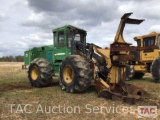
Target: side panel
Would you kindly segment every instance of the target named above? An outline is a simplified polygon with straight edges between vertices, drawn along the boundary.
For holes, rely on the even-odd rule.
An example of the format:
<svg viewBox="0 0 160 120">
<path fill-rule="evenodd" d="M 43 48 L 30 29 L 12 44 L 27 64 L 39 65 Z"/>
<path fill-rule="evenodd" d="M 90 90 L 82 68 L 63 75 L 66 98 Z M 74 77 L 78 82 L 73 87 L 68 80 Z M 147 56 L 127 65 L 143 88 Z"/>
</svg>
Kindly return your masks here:
<svg viewBox="0 0 160 120">
<path fill-rule="evenodd" d="M 55 73 L 59 73 L 59 68 L 62 60 L 68 56 L 69 56 L 71 52 L 70 48 L 64 47 L 62 48 L 57 48 L 53 50 L 53 57 L 52 55 L 53 61 L 53 66 Z"/>
<path fill-rule="evenodd" d="M 47 59 L 51 64 L 53 60 L 52 55 L 53 57 L 53 47 L 49 46 L 44 46 L 42 47 L 36 47 L 31 49 L 27 51 L 25 51 L 24 56 L 24 61 L 25 65 L 29 65 L 31 61 L 35 59 L 36 58 L 43 58 Z"/>
<path fill-rule="evenodd" d="M 65 48 L 61 48 L 55 49 L 54 54 L 55 52 L 54 57 L 55 61 L 60 60 L 62 60 L 66 57 L 71 54 L 70 50 L 71 52 L 70 48 L 64 47 Z"/>
<path fill-rule="evenodd" d="M 29 65 L 30 61 L 31 54 L 30 50 L 26 51 L 24 53 L 24 65 Z"/>
<path fill-rule="evenodd" d="M 52 57 L 53 53 L 53 52 L 49 50 L 50 51 L 46 51 L 46 58 L 51 64 L 53 61 Z"/>
<path fill-rule="evenodd" d="M 159 55 L 159 53 L 158 49 L 154 49 L 153 52 L 147 52 L 141 51 L 141 55 L 142 59 L 141 57 L 142 61 L 152 61 L 156 59 Z"/>
<path fill-rule="evenodd" d="M 31 49 L 29 50 L 24 52 L 24 65 L 29 65 L 32 60 L 35 59 L 35 51 L 36 53 L 35 49 Z"/>
<path fill-rule="evenodd" d="M 147 72 L 147 70 L 146 65 L 134 65 L 134 70 L 138 72 Z"/>
</svg>

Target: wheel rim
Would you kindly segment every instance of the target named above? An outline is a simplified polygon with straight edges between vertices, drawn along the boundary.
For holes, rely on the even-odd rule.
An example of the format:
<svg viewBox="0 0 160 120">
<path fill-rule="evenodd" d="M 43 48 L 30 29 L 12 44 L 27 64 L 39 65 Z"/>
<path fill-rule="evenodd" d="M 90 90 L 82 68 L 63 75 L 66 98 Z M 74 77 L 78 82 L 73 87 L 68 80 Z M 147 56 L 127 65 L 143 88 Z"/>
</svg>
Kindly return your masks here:
<svg viewBox="0 0 160 120">
<path fill-rule="evenodd" d="M 31 76 L 32 80 L 36 80 L 38 77 L 38 68 L 35 66 L 34 66 L 31 71 Z"/>
<path fill-rule="evenodd" d="M 63 78 L 66 83 L 71 83 L 73 80 L 74 76 L 74 72 L 72 68 L 70 67 L 72 66 L 66 66 L 63 71 Z"/>
</svg>

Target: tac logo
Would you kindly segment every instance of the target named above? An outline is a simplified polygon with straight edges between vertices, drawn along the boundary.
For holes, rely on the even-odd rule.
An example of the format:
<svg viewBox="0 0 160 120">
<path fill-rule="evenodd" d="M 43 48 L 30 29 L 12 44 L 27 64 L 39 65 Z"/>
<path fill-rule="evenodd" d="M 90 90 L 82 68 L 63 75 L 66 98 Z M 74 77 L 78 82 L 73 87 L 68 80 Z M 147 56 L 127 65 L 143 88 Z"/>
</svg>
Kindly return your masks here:
<svg viewBox="0 0 160 120">
<path fill-rule="evenodd" d="M 156 118 L 157 116 L 157 106 L 138 106 L 138 118 Z"/>
</svg>

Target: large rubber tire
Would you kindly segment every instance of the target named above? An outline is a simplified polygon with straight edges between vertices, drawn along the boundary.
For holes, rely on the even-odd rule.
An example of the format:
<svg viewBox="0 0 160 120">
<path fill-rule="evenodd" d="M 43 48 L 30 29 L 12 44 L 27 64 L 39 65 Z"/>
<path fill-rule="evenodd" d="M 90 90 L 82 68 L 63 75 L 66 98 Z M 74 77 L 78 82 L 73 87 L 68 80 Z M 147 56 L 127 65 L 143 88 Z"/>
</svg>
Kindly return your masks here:
<svg viewBox="0 0 160 120">
<path fill-rule="evenodd" d="M 126 80 L 138 79 L 142 79 L 145 73 L 136 71 L 135 70 L 133 65 L 129 65 L 131 66 L 127 66 L 126 69 Z"/>
<path fill-rule="evenodd" d="M 132 65 L 128 65 L 126 68 L 126 80 L 132 80 L 135 73 L 134 66 Z"/>
<path fill-rule="evenodd" d="M 28 77 L 30 82 L 32 86 L 37 87 L 45 87 L 51 84 L 52 83 L 52 79 L 53 71 L 51 64 L 45 59 L 41 58 L 37 58 L 33 60 L 30 64 L 28 70 Z"/>
<path fill-rule="evenodd" d="M 74 93 L 80 92 L 84 92 L 91 84 L 92 76 L 91 72 L 92 74 L 92 69 L 90 67 L 90 63 L 84 58 L 78 55 L 71 55 L 67 57 L 62 61 L 62 62 L 60 66 L 60 85 L 62 86 L 62 90 L 66 90 L 64 91 Z"/>
<path fill-rule="evenodd" d="M 159 81 L 160 77 L 159 79 L 160 73 L 160 57 L 157 58 L 157 59 L 152 62 L 151 69 L 151 73 L 155 81 L 155 82 L 160 83 L 160 79 Z"/>
<path fill-rule="evenodd" d="M 145 73 L 141 72 L 135 72 L 133 77 L 131 78 L 134 79 L 142 79 Z"/>
</svg>

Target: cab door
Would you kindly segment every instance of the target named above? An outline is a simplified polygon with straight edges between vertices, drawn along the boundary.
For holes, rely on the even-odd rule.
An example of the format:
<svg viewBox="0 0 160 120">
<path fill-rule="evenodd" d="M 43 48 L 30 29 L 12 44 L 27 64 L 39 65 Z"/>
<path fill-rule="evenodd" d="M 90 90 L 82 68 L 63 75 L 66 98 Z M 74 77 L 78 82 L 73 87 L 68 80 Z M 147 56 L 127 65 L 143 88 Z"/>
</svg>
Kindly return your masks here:
<svg viewBox="0 0 160 120">
<path fill-rule="evenodd" d="M 61 60 L 65 58 L 66 56 L 66 48 L 67 50 L 66 43 L 66 36 L 65 29 L 62 29 L 58 31 L 56 35 L 55 41 L 54 45 L 55 43 L 56 48 L 54 52 L 54 56 L 55 60 Z"/>
</svg>

